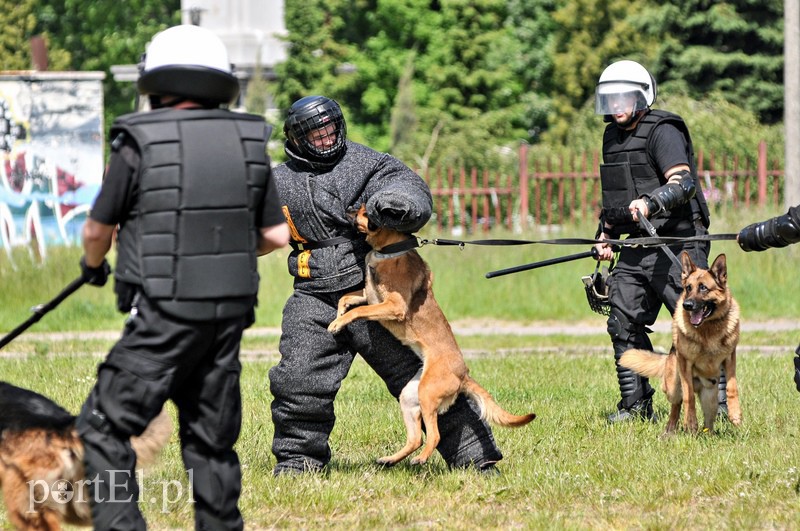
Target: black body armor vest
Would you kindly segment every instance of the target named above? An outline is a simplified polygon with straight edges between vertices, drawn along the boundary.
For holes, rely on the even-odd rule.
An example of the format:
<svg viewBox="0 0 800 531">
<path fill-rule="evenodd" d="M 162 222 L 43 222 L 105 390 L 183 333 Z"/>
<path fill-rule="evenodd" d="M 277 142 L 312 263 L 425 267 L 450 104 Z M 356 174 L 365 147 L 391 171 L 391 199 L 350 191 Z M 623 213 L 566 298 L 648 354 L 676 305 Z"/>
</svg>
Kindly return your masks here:
<svg viewBox="0 0 800 531">
<path fill-rule="evenodd" d="M 257 267 L 257 241 L 255 208 L 260 204 L 266 186 L 269 169 L 265 146 L 270 130 L 262 118 L 223 110 L 163 110 L 125 115 L 116 120 L 111 131 L 112 139 L 122 132 L 135 139 L 141 154 L 136 212 L 125 226 L 125 237 L 135 237 L 137 245 L 119 246 L 130 250 L 120 253 L 117 268 L 126 282 L 141 285 L 145 293 L 160 309 L 173 316 L 192 321 L 211 321 L 243 316 L 255 306 L 259 282 Z"/>
<path fill-rule="evenodd" d="M 666 179 L 659 172 L 648 151 L 648 145 L 652 131 L 661 123 L 671 123 L 685 136 L 688 150 L 688 158 L 696 189 L 696 196 L 685 204 L 670 211 L 660 212 L 651 219 L 653 226 L 663 235 L 677 228 L 681 222 L 688 227 L 693 220 L 701 219 L 704 226 L 709 227 L 709 212 L 697 175 L 692 144 L 687 126 L 680 116 L 661 110 L 651 110 L 642 117 L 631 135 L 622 142 L 618 141 L 618 127 L 610 123 L 605 130 L 603 140 L 603 153 L 604 163 L 600 168 L 603 197 L 602 197 L 603 209 L 601 217 L 607 222 L 614 225 L 617 232 L 621 234 L 637 232 L 639 226 L 633 223 L 628 207 L 633 200 L 651 192 L 666 183 Z"/>
</svg>

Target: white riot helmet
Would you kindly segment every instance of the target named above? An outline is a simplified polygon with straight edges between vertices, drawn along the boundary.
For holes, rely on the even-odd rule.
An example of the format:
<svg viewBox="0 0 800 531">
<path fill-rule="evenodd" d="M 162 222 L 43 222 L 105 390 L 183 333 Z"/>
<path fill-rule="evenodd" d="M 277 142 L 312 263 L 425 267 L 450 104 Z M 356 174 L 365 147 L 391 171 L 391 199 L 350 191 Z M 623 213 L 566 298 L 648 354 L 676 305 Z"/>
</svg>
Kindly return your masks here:
<svg viewBox="0 0 800 531">
<path fill-rule="evenodd" d="M 155 35 L 148 45 L 138 83 L 139 92 L 144 95 L 171 95 L 216 105 L 231 103 L 239 94 L 239 83 L 233 74 L 225 45 L 217 35 L 207 29 L 192 25 L 179 25 L 167 29 Z"/>
<path fill-rule="evenodd" d="M 595 109 L 596 114 L 609 115 L 625 112 L 634 112 L 647 109 L 656 101 L 657 89 L 655 80 L 645 67 L 635 61 L 623 60 L 611 64 L 604 70 L 599 79 L 596 89 L 595 100 L 596 104 Z"/>
</svg>

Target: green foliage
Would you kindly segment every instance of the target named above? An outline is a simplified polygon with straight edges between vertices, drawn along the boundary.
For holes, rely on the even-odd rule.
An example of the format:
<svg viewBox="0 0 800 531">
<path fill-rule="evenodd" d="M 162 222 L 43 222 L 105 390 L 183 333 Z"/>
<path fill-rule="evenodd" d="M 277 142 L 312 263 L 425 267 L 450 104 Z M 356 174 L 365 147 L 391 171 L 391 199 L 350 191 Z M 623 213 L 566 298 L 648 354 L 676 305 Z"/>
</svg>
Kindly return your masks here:
<svg viewBox="0 0 800 531">
<path fill-rule="evenodd" d="M 30 39 L 36 20 L 34 13 L 35 0 L 0 0 L 0 26 L 3 30 L 0 34 L 0 56 L 1 60 L 0 69 L 5 70 L 28 70 L 32 68 L 32 61 L 30 43 Z"/>
<path fill-rule="evenodd" d="M 573 2 L 567 2 L 552 16 L 559 24 L 554 33 L 552 54 L 554 65 L 554 112 L 550 117 L 548 136 L 555 143 L 572 142 L 570 127 L 577 111 L 593 101 L 596 82 L 606 66 L 619 59 L 632 59 L 649 66 L 654 41 L 642 32 L 638 26 L 642 23 L 640 13 L 647 10 L 651 0 L 578 0 Z"/>
<path fill-rule="evenodd" d="M 671 38 L 663 40 L 658 53 L 660 61 L 655 67 L 654 75 L 662 83 L 678 79 L 689 87 L 690 95 L 698 99 L 711 92 L 722 94 L 729 102 L 755 113 L 761 122 L 776 123 L 782 119 L 783 107 L 783 2 L 776 0 L 765 2 L 753 2 L 749 0 L 730 0 L 726 2 L 708 2 L 704 0 L 683 0 L 674 2 L 679 10 L 674 17 L 664 19 L 665 25 L 659 30 Z"/>
</svg>

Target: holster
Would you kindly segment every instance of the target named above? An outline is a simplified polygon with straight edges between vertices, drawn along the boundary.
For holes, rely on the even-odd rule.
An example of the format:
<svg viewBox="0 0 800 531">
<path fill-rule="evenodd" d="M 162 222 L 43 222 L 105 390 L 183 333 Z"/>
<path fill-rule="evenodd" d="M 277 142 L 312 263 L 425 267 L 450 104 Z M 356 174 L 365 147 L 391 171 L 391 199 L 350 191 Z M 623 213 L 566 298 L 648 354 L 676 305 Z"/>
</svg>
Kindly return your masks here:
<svg viewBox="0 0 800 531">
<path fill-rule="evenodd" d="M 115 280 L 114 290 L 117 297 L 117 307 L 120 312 L 127 313 L 132 309 L 133 302 L 137 292 L 140 288 L 140 286 L 119 280 Z"/>
</svg>

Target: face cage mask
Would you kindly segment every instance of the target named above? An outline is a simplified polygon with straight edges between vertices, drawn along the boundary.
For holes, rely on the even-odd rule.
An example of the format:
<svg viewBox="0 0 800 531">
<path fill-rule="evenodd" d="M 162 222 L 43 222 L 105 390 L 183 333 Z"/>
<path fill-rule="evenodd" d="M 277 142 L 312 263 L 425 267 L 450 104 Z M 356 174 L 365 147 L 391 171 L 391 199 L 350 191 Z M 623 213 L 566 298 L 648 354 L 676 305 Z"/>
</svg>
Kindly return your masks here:
<svg viewBox="0 0 800 531">
<path fill-rule="evenodd" d="M 607 316 L 610 315 L 610 304 L 608 296 L 608 289 L 606 281 L 609 275 L 609 268 L 604 267 L 600 270 L 600 261 L 598 260 L 594 273 L 582 277 L 582 281 L 585 289 L 588 302 L 591 310 L 598 314 Z M 613 268 L 613 260 L 610 268 Z"/>
<path fill-rule="evenodd" d="M 292 129 L 301 150 L 315 160 L 325 161 L 335 159 L 343 149 L 346 137 L 346 128 L 343 117 L 340 114 L 336 113 L 332 115 L 325 114 L 319 115 L 296 122 Z M 328 147 L 321 149 L 314 146 L 313 142 L 309 140 L 309 136 L 320 139 L 329 136 L 336 135 L 336 140 Z M 322 130 L 331 126 L 335 129 L 328 135 Z"/>
</svg>

